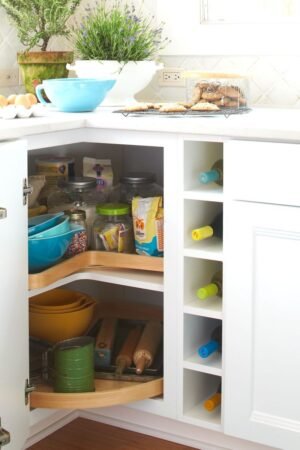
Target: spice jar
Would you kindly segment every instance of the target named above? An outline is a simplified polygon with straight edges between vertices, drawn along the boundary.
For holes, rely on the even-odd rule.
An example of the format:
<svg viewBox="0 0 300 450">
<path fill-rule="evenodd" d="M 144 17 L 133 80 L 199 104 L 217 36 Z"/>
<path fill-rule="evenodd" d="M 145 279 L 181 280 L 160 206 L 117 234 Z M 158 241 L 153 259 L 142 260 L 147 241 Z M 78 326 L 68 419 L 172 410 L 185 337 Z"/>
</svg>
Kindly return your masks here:
<svg viewBox="0 0 300 450">
<path fill-rule="evenodd" d="M 115 186 L 112 190 L 110 198 L 111 198 L 111 201 L 115 201 L 129 204 L 131 207 L 132 199 L 137 196 L 143 198 L 163 196 L 163 188 L 156 183 L 156 177 L 154 173 L 150 172 L 128 172 L 121 177 L 119 184 Z"/>
<path fill-rule="evenodd" d="M 96 250 L 103 250 L 124 253 L 132 253 L 134 248 L 133 243 L 133 234 L 132 221 L 129 215 L 130 213 L 130 205 L 119 203 L 106 203 L 108 204 L 97 205 L 96 209 L 97 217 L 95 220 L 93 227 L 93 248 Z"/>
<path fill-rule="evenodd" d="M 74 235 L 68 247 L 64 256 L 68 258 L 74 256 L 87 250 L 88 248 L 88 240 L 87 231 L 86 218 L 86 214 L 84 210 L 74 209 L 76 210 L 70 210 L 66 212 L 70 219 L 70 224 L 74 224 L 79 225 L 85 229 L 79 232 Z"/>
<path fill-rule="evenodd" d="M 86 219 L 88 239 L 88 246 L 90 247 L 92 235 L 92 228 L 96 215 L 96 205 L 104 201 L 105 200 L 104 193 L 96 189 L 96 179 L 91 177 L 70 177 L 65 180 L 62 180 L 59 184 L 60 189 L 49 195 L 47 202 L 49 213 L 76 209 L 84 210 L 86 214 Z"/>
</svg>

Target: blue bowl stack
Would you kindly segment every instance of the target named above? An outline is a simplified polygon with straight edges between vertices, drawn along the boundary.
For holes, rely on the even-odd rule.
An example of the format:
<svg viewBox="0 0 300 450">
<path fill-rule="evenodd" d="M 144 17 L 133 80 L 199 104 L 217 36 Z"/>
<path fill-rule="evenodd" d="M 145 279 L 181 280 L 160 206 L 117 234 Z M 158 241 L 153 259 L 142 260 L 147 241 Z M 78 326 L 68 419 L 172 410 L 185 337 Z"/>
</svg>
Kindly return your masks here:
<svg viewBox="0 0 300 450">
<path fill-rule="evenodd" d="M 28 244 L 29 266 L 29 273 L 35 273 L 40 272 L 58 263 L 63 257 L 74 235 L 84 230 L 81 226 L 69 223 L 69 217 L 62 212 L 54 214 L 46 214 L 30 218 L 28 222 Z"/>
</svg>

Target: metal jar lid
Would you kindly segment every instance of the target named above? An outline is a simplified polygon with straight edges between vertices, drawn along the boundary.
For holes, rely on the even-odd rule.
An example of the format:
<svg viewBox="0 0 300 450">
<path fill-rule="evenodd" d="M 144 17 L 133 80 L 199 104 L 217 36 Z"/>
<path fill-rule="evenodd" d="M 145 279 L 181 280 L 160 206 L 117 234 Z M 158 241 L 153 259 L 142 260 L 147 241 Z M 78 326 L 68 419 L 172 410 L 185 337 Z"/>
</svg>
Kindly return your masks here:
<svg viewBox="0 0 300 450">
<path fill-rule="evenodd" d="M 70 209 L 72 210 L 68 210 L 64 212 L 69 216 L 71 221 L 80 220 L 85 220 L 86 218 L 86 213 L 84 210 L 76 209 Z"/>
<path fill-rule="evenodd" d="M 64 188 L 69 188 L 73 190 L 80 191 L 91 189 L 96 187 L 96 179 L 92 177 L 70 177 L 65 180 L 60 181 L 60 186 Z"/>
<path fill-rule="evenodd" d="M 152 183 L 156 181 L 156 176 L 154 173 L 150 172 L 128 172 L 120 178 L 120 182 L 126 184 L 137 184 Z"/>
</svg>

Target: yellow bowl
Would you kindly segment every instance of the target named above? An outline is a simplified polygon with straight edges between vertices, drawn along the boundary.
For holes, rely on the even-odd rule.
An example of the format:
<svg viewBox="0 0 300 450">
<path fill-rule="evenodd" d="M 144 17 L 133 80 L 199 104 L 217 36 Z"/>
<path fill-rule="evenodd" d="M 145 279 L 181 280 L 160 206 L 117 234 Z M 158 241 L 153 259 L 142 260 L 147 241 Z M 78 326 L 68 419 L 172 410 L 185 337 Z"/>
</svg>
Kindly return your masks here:
<svg viewBox="0 0 300 450">
<path fill-rule="evenodd" d="M 80 292 L 59 288 L 57 288 L 35 296 L 30 299 L 29 306 L 30 307 L 41 310 L 39 311 L 50 309 L 53 311 L 57 311 L 71 309 L 79 305 L 88 297 Z"/>
<path fill-rule="evenodd" d="M 75 305 L 71 307 L 68 306 L 64 309 L 60 309 L 58 310 L 54 308 L 49 307 L 45 307 L 41 308 L 35 305 L 30 305 L 29 311 L 44 314 L 62 314 L 75 311 L 78 311 L 88 306 L 92 303 L 94 303 L 94 300 L 89 297 L 85 297 L 82 301 Z"/>
<path fill-rule="evenodd" d="M 44 340 L 52 343 L 71 338 L 84 335 L 86 332 L 92 320 L 96 302 L 95 300 L 80 310 L 52 313 L 42 313 L 29 310 L 29 330 L 30 336 Z"/>
</svg>

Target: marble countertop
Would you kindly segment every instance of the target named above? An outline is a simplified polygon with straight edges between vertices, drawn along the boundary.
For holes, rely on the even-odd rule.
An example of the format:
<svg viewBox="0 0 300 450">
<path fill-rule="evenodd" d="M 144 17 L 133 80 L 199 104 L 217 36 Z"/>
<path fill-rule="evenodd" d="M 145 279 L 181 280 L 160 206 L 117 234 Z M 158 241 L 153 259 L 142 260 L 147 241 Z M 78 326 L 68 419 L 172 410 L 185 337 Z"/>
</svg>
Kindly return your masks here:
<svg viewBox="0 0 300 450">
<path fill-rule="evenodd" d="M 254 109 L 248 113 L 232 115 L 228 117 L 223 116 L 205 117 L 182 117 L 150 116 L 136 117 L 131 115 L 126 117 L 121 114 L 114 113 L 112 108 L 99 107 L 94 113 L 64 113 L 49 111 L 46 116 L 23 119 L 16 119 L 8 120 L 0 119 L 0 141 L 45 133 L 89 127 L 87 128 L 147 131 L 165 133 L 190 134 L 208 136 L 217 136 L 227 138 L 252 139 L 273 141 L 300 142 L 300 109 L 270 109 L 260 108 Z"/>
</svg>

